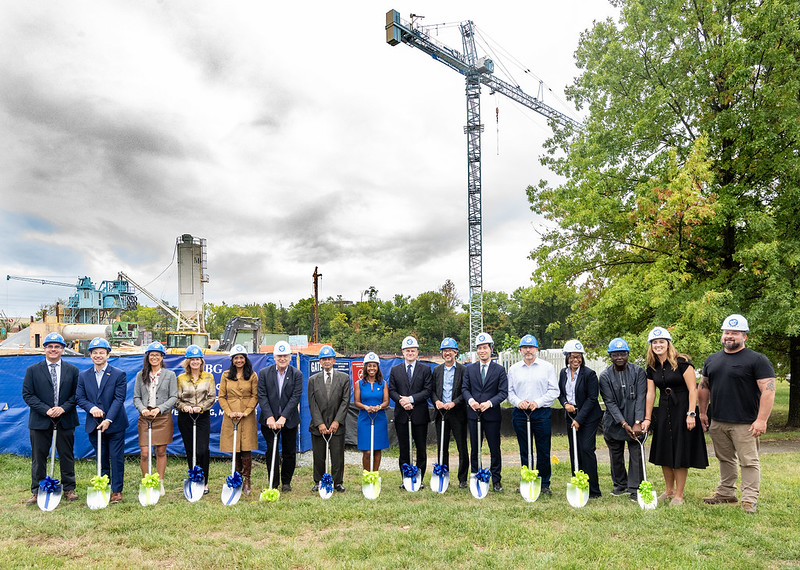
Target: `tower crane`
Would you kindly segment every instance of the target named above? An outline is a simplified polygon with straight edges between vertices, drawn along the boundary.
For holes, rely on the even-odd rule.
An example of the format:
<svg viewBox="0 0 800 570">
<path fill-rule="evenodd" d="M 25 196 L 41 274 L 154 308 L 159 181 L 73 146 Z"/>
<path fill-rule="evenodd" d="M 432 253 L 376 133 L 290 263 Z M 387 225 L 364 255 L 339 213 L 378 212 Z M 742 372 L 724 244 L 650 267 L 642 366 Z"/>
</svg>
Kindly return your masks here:
<svg viewBox="0 0 800 570">
<path fill-rule="evenodd" d="M 522 89 L 494 76 L 494 62 L 488 57 L 478 57 L 475 40 L 475 27 L 472 21 L 463 21 L 459 25 L 462 38 L 463 54 L 434 39 L 425 32 L 424 28 L 402 20 L 396 9 L 386 13 L 386 42 L 393 46 L 403 43 L 421 50 L 443 64 L 465 76 L 466 81 L 467 121 L 464 131 L 467 136 L 467 166 L 469 275 L 470 325 L 470 350 L 475 351 L 475 337 L 483 328 L 482 297 L 482 225 L 481 202 L 481 133 L 484 128 L 480 121 L 480 97 L 481 85 L 485 85 L 491 89 L 542 115 L 551 121 L 569 128 L 580 129 L 580 123 L 544 103 L 538 98 L 525 93 Z"/>
</svg>

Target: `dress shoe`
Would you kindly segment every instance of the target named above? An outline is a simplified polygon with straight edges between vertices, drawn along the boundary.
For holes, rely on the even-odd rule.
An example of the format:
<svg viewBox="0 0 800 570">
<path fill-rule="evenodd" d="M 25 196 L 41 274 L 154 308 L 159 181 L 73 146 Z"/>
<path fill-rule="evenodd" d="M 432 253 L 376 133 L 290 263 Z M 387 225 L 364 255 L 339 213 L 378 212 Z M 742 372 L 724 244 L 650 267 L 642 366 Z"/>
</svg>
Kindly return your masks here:
<svg viewBox="0 0 800 570">
<path fill-rule="evenodd" d="M 337 492 L 344 493 L 346 489 L 345 488 L 342 484 L 338 484 L 334 486 L 335 491 Z"/>
<path fill-rule="evenodd" d="M 205 495 L 209 494 L 209 489 L 207 488 L 205 488 L 203 492 L 204 496 Z"/>
<path fill-rule="evenodd" d="M 736 497 L 726 497 L 715 493 L 709 497 L 705 497 L 702 499 L 704 503 L 713 505 L 718 504 L 735 503 L 739 502 Z"/>
<path fill-rule="evenodd" d="M 460 482 L 459 482 L 458 486 L 460 489 L 464 489 L 468 488 L 468 486 L 467 482 L 463 481 L 462 481 Z"/>
<path fill-rule="evenodd" d="M 548 496 L 552 495 L 552 492 L 549 486 L 542 486 L 540 494 L 543 495 L 548 495 Z"/>
<path fill-rule="evenodd" d="M 286 483 L 283 483 L 281 487 L 281 492 L 290 492 L 292 489 L 290 484 Z"/>
<path fill-rule="evenodd" d="M 626 489 L 616 489 L 616 488 L 612 490 L 611 495 L 616 497 L 621 496 L 628 494 Z"/>
<path fill-rule="evenodd" d="M 602 497 L 602 494 L 600 493 L 590 493 L 589 498 L 592 499 L 598 499 Z"/>
<path fill-rule="evenodd" d="M 118 503 L 122 501 L 122 493 L 120 492 L 112 492 L 110 499 L 110 503 Z"/>
<path fill-rule="evenodd" d="M 318 483 L 315 483 L 311 490 L 311 492 L 318 492 L 320 487 Z"/>
<path fill-rule="evenodd" d="M 741 505 L 742 509 L 747 513 L 751 514 L 755 514 L 757 512 L 757 508 L 755 503 L 749 502 L 742 502 Z"/>
<path fill-rule="evenodd" d="M 26 506 L 32 506 L 37 504 L 37 494 L 32 494 L 32 495 L 25 503 Z"/>
<path fill-rule="evenodd" d="M 70 491 L 65 491 L 64 495 L 64 499 L 68 501 L 75 501 L 79 499 L 77 492 L 74 490 L 68 490 Z"/>
<path fill-rule="evenodd" d="M 630 494 L 630 500 L 634 502 L 638 502 L 637 492 L 633 492 L 631 493 Z"/>
<path fill-rule="evenodd" d="M 405 489 L 405 487 L 403 483 L 402 482 L 399 486 L 399 489 Z"/>
<path fill-rule="evenodd" d="M 498 492 L 502 492 L 503 490 L 503 488 L 501 484 L 499 483 L 495 483 L 493 486 L 493 491 Z"/>
</svg>

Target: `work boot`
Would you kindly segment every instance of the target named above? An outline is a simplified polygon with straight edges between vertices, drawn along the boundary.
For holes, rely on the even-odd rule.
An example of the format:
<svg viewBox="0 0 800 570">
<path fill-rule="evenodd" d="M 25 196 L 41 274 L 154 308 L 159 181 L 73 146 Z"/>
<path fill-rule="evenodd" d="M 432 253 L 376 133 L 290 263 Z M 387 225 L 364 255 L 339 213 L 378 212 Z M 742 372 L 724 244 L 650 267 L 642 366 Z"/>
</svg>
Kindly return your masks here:
<svg viewBox="0 0 800 570">
<path fill-rule="evenodd" d="M 735 503 L 739 502 L 735 496 L 731 497 L 727 497 L 719 494 L 715 492 L 712 496 L 706 497 L 702 499 L 704 503 L 713 505 L 718 504 Z"/>
<path fill-rule="evenodd" d="M 32 506 L 37 504 L 37 501 L 38 493 L 36 494 L 32 494 L 32 495 L 25 503 L 26 506 Z"/>
<path fill-rule="evenodd" d="M 241 461 L 241 472 L 243 479 L 243 488 L 242 490 L 245 495 L 249 495 L 251 492 L 251 486 L 250 479 L 252 464 L 252 456 L 250 452 L 244 452 L 240 455 Z"/>
</svg>

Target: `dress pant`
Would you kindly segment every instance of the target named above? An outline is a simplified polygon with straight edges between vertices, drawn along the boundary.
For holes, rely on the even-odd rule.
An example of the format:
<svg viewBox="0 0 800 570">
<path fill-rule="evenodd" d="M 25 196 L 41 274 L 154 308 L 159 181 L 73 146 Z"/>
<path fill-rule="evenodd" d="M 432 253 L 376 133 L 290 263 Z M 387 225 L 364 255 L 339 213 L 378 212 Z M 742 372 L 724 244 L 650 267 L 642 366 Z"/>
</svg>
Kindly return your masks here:
<svg viewBox="0 0 800 570">
<path fill-rule="evenodd" d="M 343 429 L 339 429 L 336 434 L 330 438 L 330 455 L 331 469 L 330 473 L 333 479 L 334 485 L 339 485 L 343 483 L 345 440 L 345 433 Z M 324 438 L 320 435 L 312 434 L 313 470 L 314 483 L 319 483 L 326 470 L 326 443 Z"/>
<path fill-rule="evenodd" d="M 195 416 L 197 419 L 197 428 L 196 453 L 197 465 L 203 469 L 206 485 L 208 484 L 210 457 L 210 413 L 207 411 Z M 183 412 L 179 412 L 178 417 L 178 427 L 182 437 L 187 458 L 187 463 L 190 470 L 193 466 L 192 461 L 193 450 L 192 445 L 193 423 L 189 413 Z"/>
<path fill-rule="evenodd" d="M 427 442 L 428 424 L 426 423 L 417 425 L 412 423 L 412 436 L 416 450 L 416 464 L 420 471 L 420 481 L 424 476 L 426 471 L 427 457 Z M 408 421 L 401 423 L 395 422 L 396 433 L 398 438 L 399 456 L 399 464 L 401 468 L 404 463 L 411 464 L 410 457 L 410 446 L 408 428 Z"/>
<path fill-rule="evenodd" d="M 589 488 L 590 496 L 598 496 L 602 493 L 599 485 L 596 453 L 596 435 L 601 419 L 595 421 L 590 423 L 582 424 L 577 431 L 578 457 L 578 467 L 574 463 L 574 455 L 572 430 L 569 426 L 572 421 L 568 419 L 568 435 L 570 455 L 570 460 L 573 476 L 577 470 L 581 470 L 589 476 Z"/>
<path fill-rule="evenodd" d="M 538 408 L 530 414 L 531 432 L 532 439 L 535 444 L 536 466 L 544 488 L 549 486 L 551 477 L 551 435 L 552 429 L 551 408 Z M 512 413 L 512 423 L 517 436 L 520 455 L 522 465 L 528 465 L 527 417 L 525 412 L 515 407 Z"/>
<path fill-rule="evenodd" d="M 643 478 L 642 457 L 640 445 L 638 441 L 628 438 L 625 440 L 612 440 L 605 437 L 605 440 L 609 450 L 611 475 L 613 483 L 613 487 L 615 491 L 626 491 L 629 493 L 636 493 Z M 625 465 L 625 448 L 627 442 L 629 457 L 629 465 L 627 471 Z"/>
<path fill-rule="evenodd" d="M 490 470 L 494 484 L 500 484 L 501 480 L 502 458 L 500 444 L 500 437 L 501 421 L 488 421 L 483 420 L 481 423 L 481 440 L 486 439 L 490 452 Z M 468 422 L 470 434 L 471 458 L 471 466 L 473 474 L 478 472 L 478 455 L 481 451 L 481 444 L 483 443 L 478 441 L 477 427 L 477 420 L 469 419 Z"/>
<path fill-rule="evenodd" d="M 459 457 L 458 478 L 459 482 L 467 482 L 469 475 L 469 467 L 470 461 L 467 444 L 467 428 L 466 415 L 449 412 L 445 414 L 444 425 L 444 445 L 442 455 L 442 463 L 448 467 L 448 472 L 450 471 L 449 452 L 449 446 L 451 431 L 456 443 Z M 442 423 L 441 414 L 437 414 L 435 422 L 437 437 L 437 452 L 442 440 Z"/>
<path fill-rule="evenodd" d="M 298 426 L 291 428 L 282 427 L 278 439 L 280 443 L 280 454 L 276 454 L 275 467 L 275 474 L 273 479 L 270 471 L 272 462 L 273 446 L 275 431 L 269 428 L 265 425 L 261 423 L 261 428 L 262 434 L 266 440 L 267 448 L 265 459 L 267 464 L 267 469 L 273 488 L 279 484 L 290 484 L 292 480 L 296 465 L 296 453 Z"/>
<path fill-rule="evenodd" d="M 749 430 L 750 424 L 740 424 L 711 420 L 709 432 L 720 467 L 720 483 L 717 489 L 717 494 L 726 497 L 736 497 L 736 484 L 738 476 L 738 468 L 741 468 L 741 501 L 755 504 L 758 500 L 760 483 L 759 439 L 752 436 Z"/>
<path fill-rule="evenodd" d="M 52 428 L 42 430 L 30 429 L 30 435 L 32 455 L 31 482 L 31 490 L 34 494 L 38 493 L 39 483 L 47 474 L 47 467 L 52 439 Z M 74 429 L 58 429 L 56 440 L 56 447 L 60 469 L 60 481 L 64 491 L 75 490 L 76 484 L 74 466 Z"/>
<path fill-rule="evenodd" d="M 125 457 L 124 453 L 125 437 L 125 430 L 113 433 L 104 432 L 101 437 L 101 474 L 110 476 L 111 488 L 112 493 L 121 493 L 123 489 L 124 477 L 124 469 Z M 89 434 L 89 439 L 93 448 L 97 453 L 97 439 L 96 432 L 94 431 Z"/>
</svg>

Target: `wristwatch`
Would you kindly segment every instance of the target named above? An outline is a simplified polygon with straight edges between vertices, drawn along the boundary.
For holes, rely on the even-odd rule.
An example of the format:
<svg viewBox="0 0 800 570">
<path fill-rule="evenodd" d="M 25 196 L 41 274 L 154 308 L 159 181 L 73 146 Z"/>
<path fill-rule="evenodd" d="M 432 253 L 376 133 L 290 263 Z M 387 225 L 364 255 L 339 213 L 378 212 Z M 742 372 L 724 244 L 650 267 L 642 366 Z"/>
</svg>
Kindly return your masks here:
<svg viewBox="0 0 800 570">
<path fill-rule="evenodd" d="M 686 413 L 687 417 L 696 417 L 696 412 L 692 411 L 690 411 Z"/>
</svg>

